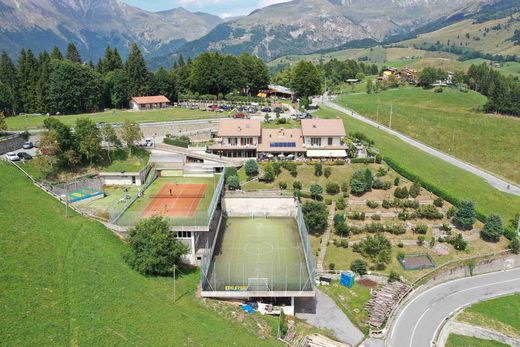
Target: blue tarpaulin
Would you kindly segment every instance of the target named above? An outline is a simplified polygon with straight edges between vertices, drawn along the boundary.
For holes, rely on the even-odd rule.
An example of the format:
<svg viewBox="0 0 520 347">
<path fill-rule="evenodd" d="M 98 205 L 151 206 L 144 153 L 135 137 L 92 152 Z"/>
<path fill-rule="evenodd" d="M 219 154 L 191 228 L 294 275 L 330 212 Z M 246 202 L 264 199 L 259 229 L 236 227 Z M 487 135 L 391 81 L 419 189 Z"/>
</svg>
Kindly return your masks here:
<svg viewBox="0 0 520 347">
<path fill-rule="evenodd" d="M 249 313 L 253 313 L 255 311 L 253 307 L 249 305 L 245 304 L 247 305 L 242 305 L 241 307 L 245 312 Z"/>
</svg>

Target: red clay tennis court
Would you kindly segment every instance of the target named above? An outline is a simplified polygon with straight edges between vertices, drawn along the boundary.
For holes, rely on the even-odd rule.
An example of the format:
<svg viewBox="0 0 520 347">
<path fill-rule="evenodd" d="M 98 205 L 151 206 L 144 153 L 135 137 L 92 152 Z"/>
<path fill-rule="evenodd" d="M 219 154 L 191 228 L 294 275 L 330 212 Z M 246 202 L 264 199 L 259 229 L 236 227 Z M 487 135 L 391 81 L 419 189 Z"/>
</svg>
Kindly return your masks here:
<svg viewBox="0 0 520 347">
<path fill-rule="evenodd" d="M 165 184 L 157 194 L 153 196 L 153 199 L 143 212 L 142 217 L 145 218 L 153 216 L 176 217 L 190 217 L 194 215 L 201 200 L 205 197 L 205 193 L 207 186 L 206 184 Z"/>
</svg>

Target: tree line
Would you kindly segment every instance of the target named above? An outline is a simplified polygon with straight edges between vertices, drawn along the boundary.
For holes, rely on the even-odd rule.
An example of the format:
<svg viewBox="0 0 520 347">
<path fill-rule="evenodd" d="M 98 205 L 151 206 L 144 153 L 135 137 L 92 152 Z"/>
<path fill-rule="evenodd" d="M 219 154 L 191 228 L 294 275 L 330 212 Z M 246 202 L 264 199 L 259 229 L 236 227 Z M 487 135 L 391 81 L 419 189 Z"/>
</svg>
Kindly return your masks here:
<svg viewBox="0 0 520 347">
<path fill-rule="evenodd" d="M 149 71 L 143 56 L 137 45 L 133 44 L 125 62 L 116 48 L 107 47 L 103 58 L 99 59 L 97 63 L 83 61 L 75 45 L 71 43 L 64 54 L 55 46 L 51 52 L 43 51 L 37 56 L 30 50 L 22 49 L 15 63 L 5 51 L 0 56 L 0 110 L 8 116 L 24 113 L 61 114 L 69 114 L 98 111 L 107 108 L 126 108 L 132 96 L 164 95 L 174 102 L 180 94 L 211 94 L 221 98 L 232 92 L 243 95 L 256 95 L 260 89 L 266 89 L 269 82 L 269 72 L 264 62 L 258 58 L 245 53 L 238 57 L 224 55 L 217 53 L 206 53 L 186 62 L 181 55 L 170 71 L 162 68 L 154 72 Z"/>
</svg>

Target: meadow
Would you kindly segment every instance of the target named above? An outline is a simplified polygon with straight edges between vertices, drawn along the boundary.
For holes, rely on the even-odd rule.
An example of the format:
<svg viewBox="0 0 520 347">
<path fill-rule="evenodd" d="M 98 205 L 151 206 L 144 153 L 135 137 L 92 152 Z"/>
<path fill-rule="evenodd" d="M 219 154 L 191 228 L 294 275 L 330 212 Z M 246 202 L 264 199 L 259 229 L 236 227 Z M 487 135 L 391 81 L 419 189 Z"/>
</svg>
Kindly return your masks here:
<svg viewBox="0 0 520 347">
<path fill-rule="evenodd" d="M 132 120 L 139 123 L 154 122 L 164 122 L 184 120 L 207 119 L 211 118 L 226 117 L 229 113 L 219 113 L 197 110 L 193 110 L 185 108 L 172 108 L 168 109 L 143 111 L 139 112 L 124 110 L 113 110 L 105 112 L 93 113 L 89 113 L 74 115 L 50 116 L 52 118 L 56 118 L 67 125 L 73 126 L 77 119 L 86 117 L 97 123 L 119 123 L 128 120 Z M 6 119 L 9 130 L 27 130 L 42 129 L 44 120 L 50 117 L 45 115 L 21 115 L 7 118 Z"/>
<path fill-rule="evenodd" d="M 510 347 L 509 345 L 505 344 L 495 341 L 489 340 L 485 340 L 477 338 L 465 336 L 460 335 L 450 334 L 445 346 L 448 347 L 477 347 L 475 346 L 484 347 Z"/>
<path fill-rule="evenodd" d="M 390 114 L 392 109 L 391 127 L 396 130 L 451 155 L 503 177 L 513 182 L 520 183 L 520 152 L 513 149 L 520 147 L 520 118 L 485 114 L 477 110 L 487 102 L 486 97 L 471 91 L 466 93 L 446 87 L 443 93 L 435 93 L 431 90 L 427 90 L 419 88 L 405 88 L 397 90 L 390 90 L 375 94 L 344 95 L 337 98 L 337 102 L 385 126 L 390 126 Z"/>
<path fill-rule="evenodd" d="M 0 161 L 0 193 L 2 200 L 0 207 L 0 302 L 3 317 L 0 321 L 0 338 L 3 345 L 99 345 L 122 346 L 136 345 L 203 346 L 269 346 L 280 345 L 274 337 L 276 320 L 255 315 L 244 317 L 238 309 L 223 304 L 213 310 L 211 302 L 195 298 L 195 292 L 200 278 L 197 270 L 184 270 L 177 282 L 177 302 L 173 303 L 172 292 L 173 278 L 142 276 L 127 266 L 123 259 L 128 247 L 102 225 L 73 214 L 66 220 L 63 206 L 45 193 L 34 186 L 13 166 Z M 13 213 L 14 208 L 24 210 L 22 219 L 19 212 Z"/>
<path fill-rule="evenodd" d="M 505 222 L 514 217 L 516 213 L 520 212 L 520 197 L 515 196 L 501 192 L 490 186 L 480 178 L 428 154 L 409 145 L 397 138 L 362 122 L 330 109 L 323 107 L 316 114 L 323 118 L 335 118 L 339 116 L 343 117 L 345 126 L 348 133 L 361 132 L 376 142 L 375 146 L 380 149 L 383 155 L 391 158 L 410 171 L 460 199 L 468 199 L 474 201 L 478 210 L 485 214 L 498 213 Z"/>
</svg>

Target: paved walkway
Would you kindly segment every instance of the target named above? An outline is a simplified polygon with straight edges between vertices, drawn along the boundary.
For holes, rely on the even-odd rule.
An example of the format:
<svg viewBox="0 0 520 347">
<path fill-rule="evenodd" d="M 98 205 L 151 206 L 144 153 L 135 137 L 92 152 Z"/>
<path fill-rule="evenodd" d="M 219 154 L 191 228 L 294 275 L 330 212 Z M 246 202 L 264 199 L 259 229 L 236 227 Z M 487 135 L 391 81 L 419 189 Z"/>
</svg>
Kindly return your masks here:
<svg viewBox="0 0 520 347">
<path fill-rule="evenodd" d="M 328 226 L 325 233 L 323 235 L 321 241 L 320 248 L 318 256 L 317 264 L 317 268 L 318 272 L 322 272 L 327 269 L 324 263 L 326 253 L 331 234 L 333 231 L 333 220 L 335 213 L 336 205 L 336 201 L 333 201 L 329 207 L 328 222 Z"/>
<path fill-rule="evenodd" d="M 316 288 L 316 300 L 303 300 L 299 299 L 298 308 L 299 312 L 295 313 L 297 318 L 305 320 L 310 324 L 324 329 L 328 329 L 333 331 L 339 341 L 347 343 L 353 346 L 357 346 L 362 341 L 364 337 L 363 333 L 354 325 L 332 299 Z"/>
<path fill-rule="evenodd" d="M 324 96 L 322 100 L 323 104 L 328 107 L 349 115 L 349 116 L 397 137 L 403 141 L 423 151 L 449 163 L 464 170 L 474 174 L 484 179 L 489 184 L 498 190 L 518 196 L 520 196 L 520 187 L 504 180 L 472 165 L 444 153 L 434 148 L 424 144 L 394 130 L 377 123 L 351 110 L 336 104 L 330 101 L 327 96 Z"/>
</svg>

